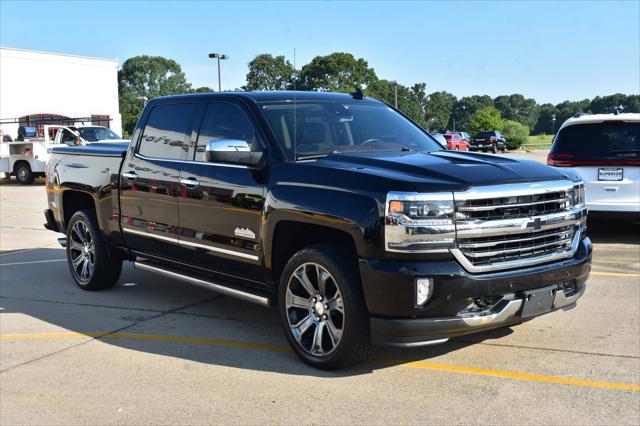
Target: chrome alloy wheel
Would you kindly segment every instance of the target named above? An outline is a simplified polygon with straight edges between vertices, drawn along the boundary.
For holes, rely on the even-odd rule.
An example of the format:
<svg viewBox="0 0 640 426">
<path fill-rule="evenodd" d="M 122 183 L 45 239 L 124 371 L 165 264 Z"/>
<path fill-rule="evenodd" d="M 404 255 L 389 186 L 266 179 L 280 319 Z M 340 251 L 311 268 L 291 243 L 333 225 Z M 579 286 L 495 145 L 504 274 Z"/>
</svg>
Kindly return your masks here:
<svg viewBox="0 0 640 426">
<path fill-rule="evenodd" d="M 343 333 L 345 322 L 344 307 L 340 291 L 334 278 L 328 270 L 316 263 L 304 263 L 295 270 L 289 279 L 286 291 L 285 302 L 289 328 L 295 340 L 304 351 L 314 356 L 324 356 L 331 353 L 337 348 Z"/>
<path fill-rule="evenodd" d="M 18 180 L 23 181 L 25 181 L 27 178 L 28 172 L 26 168 L 25 167 L 21 167 L 18 169 L 17 176 Z"/>
<path fill-rule="evenodd" d="M 70 256 L 73 272 L 80 281 L 85 282 L 89 280 L 94 270 L 95 260 L 95 247 L 94 242 L 88 227 L 84 222 L 78 221 L 73 225 L 69 243 Z"/>
</svg>

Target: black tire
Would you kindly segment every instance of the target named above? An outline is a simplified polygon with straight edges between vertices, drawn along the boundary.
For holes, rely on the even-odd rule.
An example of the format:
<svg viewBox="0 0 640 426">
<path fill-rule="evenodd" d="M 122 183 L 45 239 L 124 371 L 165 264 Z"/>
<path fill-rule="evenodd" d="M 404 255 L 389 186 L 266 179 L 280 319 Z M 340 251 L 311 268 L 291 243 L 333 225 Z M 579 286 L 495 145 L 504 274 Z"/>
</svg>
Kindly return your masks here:
<svg viewBox="0 0 640 426">
<path fill-rule="evenodd" d="M 349 262 L 350 256 L 344 253 L 338 245 L 315 245 L 298 251 L 287 263 L 280 278 L 278 299 L 282 325 L 287 339 L 296 354 L 308 365 L 325 370 L 334 370 L 361 363 L 367 359 L 373 351 L 374 347 L 370 342 L 370 330 L 369 315 L 365 305 L 356 262 Z M 289 324 L 293 314 L 287 308 L 287 296 L 290 281 L 295 282 L 294 273 L 310 265 L 318 265 L 331 274 L 331 279 L 341 296 L 341 303 L 343 310 L 341 336 L 335 345 L 329 332 L 324 336 L 329 336 L 324 340 L 320 338 L 320 347 L 324 341 L 332 346 L 331 351 L 323 355 L 314 355 L 303 344 L 305 332 L 301 332 L 300 343 L 294 336 L 292 327 L 299 328 Z M 295 322 L 302 323 L 305 317 L 311 319 L 314 314 L 310 308 L 306 314 L 304 309 L 297 309 L 303 319 Z M 316 335 L 319 322 L 307 327 L 307 332 Z M 328 321 L 333 320 L 324 315 L 326 325 L 324 330 L 329 330 Z M 327 312 L 330 317 L 336 313 L 327 308 Z M 317 279 L 315 287 L 319 288 Z"/>
<path fill-rule="evenodd" d="M 67 237 L 66 252 L 69 269 L 74 280 L 79 287 L 85 290 L 99 290 L 111 288 L 119 279 L 122 268 L 122 258 L 113 252 L 106 243 L 99 228 L 95 212 L 91 210 L 82 210 L 74 213 L 67 226 Z"/>
<path fill-rule="evenodd" d="M 23 185 L 27 185 L 31 184 L 34 180 L 34 175 L 29 164 L 22 162 L 16 167 L 15 172 L 16 179 L 18 183 Z"/>
<path fill-rule="evenodd" d="M 491 145 L 491 152 L 494 154 L 496 154 L 498 150 L 497 151 L 497 147 L 495 143 Z"/>
</svg>

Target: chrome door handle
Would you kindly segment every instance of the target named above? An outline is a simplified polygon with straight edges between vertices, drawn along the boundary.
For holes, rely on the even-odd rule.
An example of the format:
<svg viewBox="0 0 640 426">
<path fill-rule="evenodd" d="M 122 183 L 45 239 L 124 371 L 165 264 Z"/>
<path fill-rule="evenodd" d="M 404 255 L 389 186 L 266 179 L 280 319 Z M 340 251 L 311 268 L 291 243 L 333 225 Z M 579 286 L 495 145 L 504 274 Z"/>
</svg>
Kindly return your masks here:
<svg viewBox="0 0 640 426">
<path fill-rule="evenodd" d="M 200 183 L 197 179 L 190 177 L 191 178 L 181 179 L 180 178 L 180 182 L 182 185 L 192 188 L 196 187 L 201 184 Z"/>
<path fill-rule="evenodd" d="M 132 171 L 128 171 L 130 172 L 126 172 L 122 173 L 122 176 L 127 179 L 130 180 L 134 180 L 138 178 L 138 174 Z"/>
</svg>

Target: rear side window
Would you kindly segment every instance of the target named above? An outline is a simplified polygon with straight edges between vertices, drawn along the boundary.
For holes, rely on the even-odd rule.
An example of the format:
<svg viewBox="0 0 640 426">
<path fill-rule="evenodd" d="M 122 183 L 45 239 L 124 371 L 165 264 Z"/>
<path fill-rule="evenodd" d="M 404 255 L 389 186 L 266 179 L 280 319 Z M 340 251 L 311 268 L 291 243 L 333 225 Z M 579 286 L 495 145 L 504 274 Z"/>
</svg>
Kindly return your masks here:
<svg viewBox="0 0 640 426">
<path fill-rule="evenodd" d="M 194 107 L 194 104 L 169 104 L 165 105 L 159 105 L 153 108 L 150 113 L 144 128 L 138 151 L 141 155 L 153 158 L 179 160 L 185 158 L 189 143 L 189 136 L 191 129 L 191 120 Z"/>
<path fill-rule="evenodd" d="M 195 161 L 206 161 L 205 152 L 208 141 L 222 139 L 226 139 L 245 140 L 250 146 L 252 151 L 260 151 L 261 147 L 257 140 L 255 128 L 249 118 L 241 108 L 234 104 L 220 101 L 221 102 L 212 102 L 207 105 L 203 121 L 197 138 L 196 147 Z"/>
<path fill-rule="evenodd" d="M 618 122 L 606 122 L 602 123 L 594 123 L 573 125 L 566 127 L 560 131 L 555 139 L 552 151 L 556 155 L 561 154 L 562 158 L 575 161 L 615 161 L 620 162 L 640 160 L 640 123 Z"/>
</svg>

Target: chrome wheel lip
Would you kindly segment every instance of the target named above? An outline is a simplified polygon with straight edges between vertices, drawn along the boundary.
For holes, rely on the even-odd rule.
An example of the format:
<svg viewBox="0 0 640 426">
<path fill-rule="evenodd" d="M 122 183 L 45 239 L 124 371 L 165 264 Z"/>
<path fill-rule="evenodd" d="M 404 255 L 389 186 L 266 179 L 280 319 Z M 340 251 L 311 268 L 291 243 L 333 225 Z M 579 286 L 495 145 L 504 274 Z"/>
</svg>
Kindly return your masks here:
<svg viewBox="0 0 640 426">
<path fill-rule="evenodd" d="M 346 321 L 341 292 L 333 275 L 323 266 L 314 262 L 307 262 L 298 266 L 289 277 L 285 291 L 285 308 L 289 330 L 298 347 L 302 349 L 305 353 L 314 357 L 326 357 L 337 349 L 341 341 Z M 308 297 L 295 294 L 293 287 L 297 285 L 305 291 Z M 308 270 L 315 271 L 316 275 L 315 280 L 316 286 L 307 275 Z M 302 313 L 299 318 L 292 312 Z"/>
<path fill-rule="evenodd" d="M 68 245 L 69 249 L 69 258 L 70 266 L 75 278 L 82 283 L 87 283 L 91 278 L 95 269 L 95 243 L 88 225 L 82 221 L 78 221 L 73 224 L 70 232 Z"/>
</svg>

